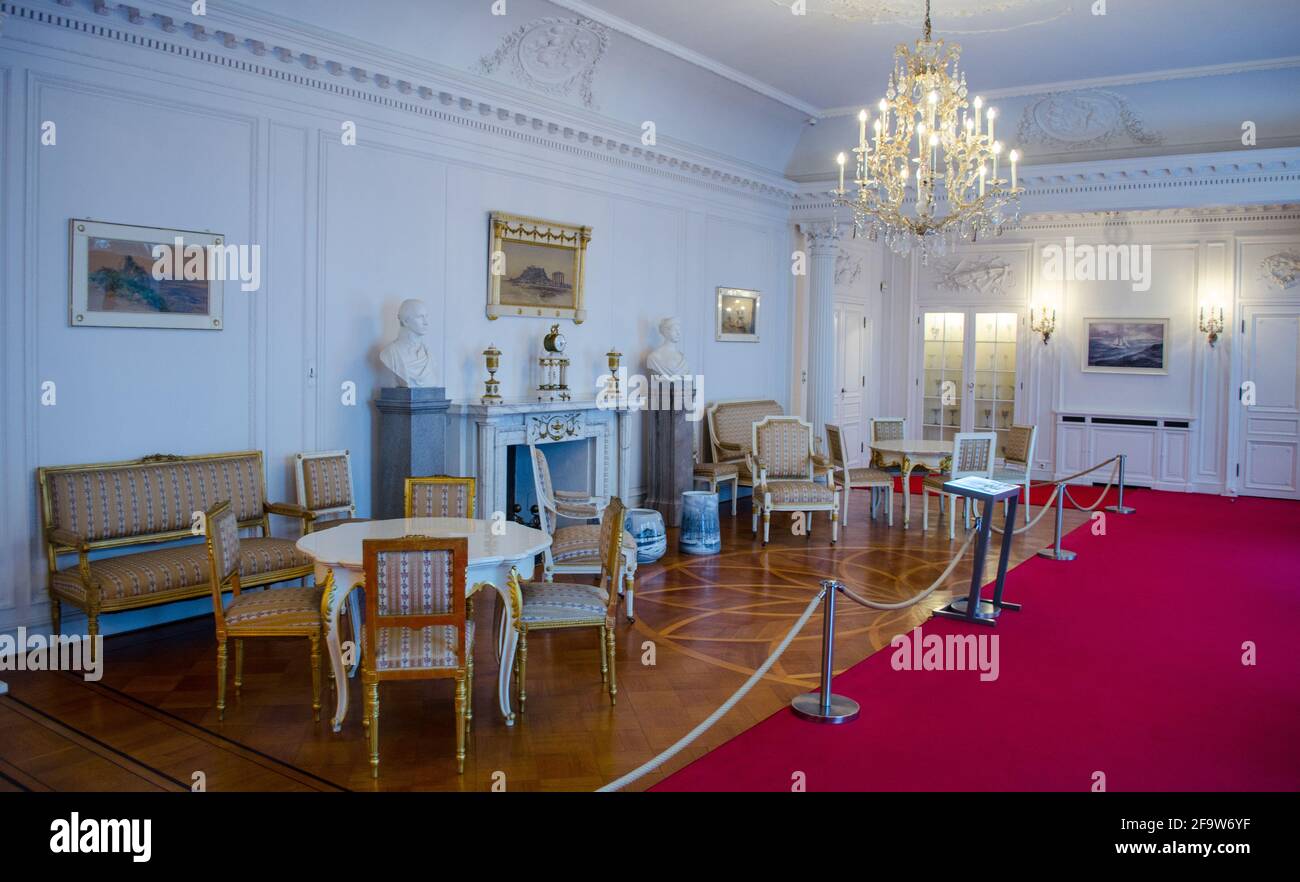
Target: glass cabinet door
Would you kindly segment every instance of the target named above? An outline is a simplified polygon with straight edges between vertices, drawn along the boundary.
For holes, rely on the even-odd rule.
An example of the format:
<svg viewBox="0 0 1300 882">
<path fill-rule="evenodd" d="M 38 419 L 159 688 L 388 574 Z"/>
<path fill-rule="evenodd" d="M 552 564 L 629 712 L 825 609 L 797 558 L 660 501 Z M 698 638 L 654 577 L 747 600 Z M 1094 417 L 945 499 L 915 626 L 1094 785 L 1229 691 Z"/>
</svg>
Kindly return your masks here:
<svg viewBox="0 0 1300 882">
<path fill-rule="evenodd" d="M 998 456 L 1003 456 L 1005 437 L 1015 418 L 1018 313 L 979 312 L 975 314 L 974 415 L 973 431 L 995 431 L 998 435 Z"/>
<path fill-rule="evenodd" d="M 937 313 L 925 313 L 922 324 L 925 335 L 923 359 L 923 438 L 933 440 L 951 440 L 962 426 L 966 324 L 966 313 L 957 312 Z"/>
<path fill-rule="evenodd" d="M 1018 312 L 971 311 L 967 312 L 925 312 L 922 317 L 923 344 L 922 385 L 922 437 L 931 440 L 951 440 L 958 431 L 996 432 L 998 436 L 997 456 L 1003 456 L 1006 436 L 1015 419 L 1015 404 L 1017 389 L 1017 339 L 1020 321 Z"/>
</svg>

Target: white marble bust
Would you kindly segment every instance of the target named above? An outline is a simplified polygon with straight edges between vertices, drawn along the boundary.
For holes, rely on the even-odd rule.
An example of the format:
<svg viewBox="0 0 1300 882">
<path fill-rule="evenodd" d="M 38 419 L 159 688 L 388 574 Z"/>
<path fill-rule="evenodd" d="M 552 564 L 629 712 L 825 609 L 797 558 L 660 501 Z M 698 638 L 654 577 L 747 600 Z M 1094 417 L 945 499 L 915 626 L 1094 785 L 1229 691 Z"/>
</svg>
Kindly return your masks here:
<svg viewBox="0 0 1300 882">
<path fill-rule="evenodd" d="M 659 324 L 659 330 L 664 339 L 663 343 L 647 355 L 646 362 L 647 368 L 651 374 L 672 377 L 689 375 L 689 367 L 686 357 L 677 346 L 681 339 L 681 328 L 679 320 L 675 317 L 666 317 Z"/>
<path fill-rule="evenodd" d="M 432 387 L 435 383 L 433 359 L 423 340 L 429 328 L 428 310 L 424 302 L 417 299 L 408 299 L 401 304 L 398 315 L 400 328 L 397 338 L 386 346 L 380 353 L 380 360 L 396 376 L 399 386 L 417 388 Z"/>
</svg>

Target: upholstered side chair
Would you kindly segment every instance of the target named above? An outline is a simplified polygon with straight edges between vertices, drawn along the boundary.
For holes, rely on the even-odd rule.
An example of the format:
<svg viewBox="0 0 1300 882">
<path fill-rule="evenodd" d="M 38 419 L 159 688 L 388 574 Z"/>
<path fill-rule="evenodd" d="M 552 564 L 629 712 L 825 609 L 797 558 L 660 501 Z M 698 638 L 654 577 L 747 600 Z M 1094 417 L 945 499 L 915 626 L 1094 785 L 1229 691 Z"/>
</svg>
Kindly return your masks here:
<svg viewBox="0 0 1300 882">
<path fill-rule="evenodd" d="M 970 476 L 992 477 L 994 458 L 997 439 L 996 433 L 957 433 L 954 437 L 954 447 L 950 474 L 936 473 L 927 476 L 922 483 L 923 510 L 922 517 L 922 532 L 928 528 L 928 499 L 931 494 L 938 496 L 942 507 L 945 496 L 952 496 L 944 492 L 943 484 L 948 481 Z M 957 497 L 953 496 L 949 505 L 949 539 L 955 538 L 955 521 Z M 969 529 L 971 508 L 969 497 L 965 497 L 965 525 Z"/>
<path fill-rule="evenodd" d="M 851 493 L 852 489 L 868 489 L 871 493 L 871 517 L 877 516 L 880 501 L 883 497 L 888 524 L 893 525 L 893 501 L 894 477 L 883 470 L 867 467 L 849 467 L 840 427 L 826 423 L 825 428 L 830 462 L 838 485 L 843 487 L 843 524 L 847 527 Z"/>
<path fill-rule="evenodd" d="M 517 570 L 512 569 L 509 580 L 512 607 L 518 611 L 515 622 L 519 637 L 515 674 L 517 682 L 519 715 L 523 715 L 526 705 L 526 683 L 529 634 L 541 630 L 583 628 L 599 629 L 601 680 L 607 684 L 611 704 L 615 703 L 617 694 L 615 629 L 617 613 L 619 572 L 623 566 L 625 551 L 621 535 L 626 509 L 621 501 L 615 496 L 604 511 L 599 529 L 599 557 L 601 561 L 598 583 L 594 586 L 576 583 L 538 582 L 522 582 Z"/>
<path fill-rule="evenodd" d="M 769 416 L 753 425 L 749 462 L 752 473 L 758 477 L 753 497 L 761 503 L 753 508 L 752 529 L 756 536 L 760 506 L 763 522 L 763 546 L 770 540 L 770 520 L 773 511 L 807 512 L 806 535 L 811 537 L 813 512 L 826 511 L 830 516 L 833 543 L 838 541 L 840 497 L 830 465 L 820 469 L 813 453 L 814 438 L 811 424 L 797 417 L 790 416 L 774 417 Z M 826 483 L 818 483 L 815 479 L 819 470 L 826 475 Z"/>
<path fill-rule="evenodd" d="M 306 520 L 306 532 L 323 529 L 352 521 L 367 520 L 356 516 L 355 495 L 348 450 L 295 454 L 295 471 L 297 502 L 312 516 Z"/>
<path fill-rule="evenodd" d="M 1005 437 L 1002 467 L 994 469 L 993 478 L 1007 483 L 1018 484 L 1024 488 L 1023 510 L 1026 523 L 1030 520 L 1030 498 L 1032 463 L 1036 446 L 1036 426 L 1013 425 Z M 1004 512 L 1008 506 L 1004 500 Z"/>
<path fill-rule="evenodd" d="M 301 587 L 270 589 L 248 593 L 241 593 L 239 524 L 229 501 L 223 501 L 205 512 L 206 543 L 209 563 L 217 645 L 217 706 L 219 718 L 225 719 L 228 640 L 235 640 L 235 687 L 237 697 L 242 689 L 244 639 L 254 637 L 304 637 L 309 639 L 313 682 L 312 710 L 314 719 L 319 720 L 321 704 L 322 657 L 320 650 L 322 631 L 321 605 L 322 589 Z M 228 589 L 231 593 L 230 603 L 223 605 L 222 595 Z"/>
<path fill-rule="evenodd" d="M 905 419 L 897 417 L 879 417 L 870 419 L 870 435 L 871 443 L 879 441 L 892 441 L 903 440 L 905 435 Z M 871 466 L 896 475 L 901 474 L 901 468 L 897 465 L 887 465 L 881 455 L 873 449 L 871 459 Z M 906 487 L 903 492 L 908 492 Z"/>
<path fill-rule="evenodd" d="M 410 536 L 398 539 L 363 541 L 366 610 L 365 617 L 366 651 L 362 656 L 362 675 L 372 777 L 379 777 L 379 685 L 383 680 L 454 679 L 456 755 L 458 773 L 463 773 L 472 690 L 473 619 L 467 617 L 466 588 L 469 540 Z"/>
<path fill-rule="evenodd" d="M 593 524 L 579 524 L 560 527 L 556 524 L 559 516 L 581 520 L 603 517 L 602 511 L 608 511 L 607 504 L 597 510 L 594 497 L 581 505 L 571 496 L 567 501 L 555 496 L 546 457 L 539 447 L 530 445 L 540 528 L 552 536 L 552 543 L 543 553 L 544 579 L 549 582 L 557 575 L 595 575 L 601 573 L 604 562 L 600 540 L 601 526 Z M 624 563 L 622 569 L 622 593 L 626 602 L 626 615 L 629 621 L 634 621 L 635 574 L 637 567 L 635 539 L 625 530 L 621 530 L 624 552 Z"/>
<path fill-rule="evenodd" d="M 475 511 L 475 497 L 476 483 L 474 477 L 457 477 L 440 475 L 428 477 L 409 477 L 405 479 L 404 500 L 404 517 L 442 517 L 473 518 Z"/>
</svg>

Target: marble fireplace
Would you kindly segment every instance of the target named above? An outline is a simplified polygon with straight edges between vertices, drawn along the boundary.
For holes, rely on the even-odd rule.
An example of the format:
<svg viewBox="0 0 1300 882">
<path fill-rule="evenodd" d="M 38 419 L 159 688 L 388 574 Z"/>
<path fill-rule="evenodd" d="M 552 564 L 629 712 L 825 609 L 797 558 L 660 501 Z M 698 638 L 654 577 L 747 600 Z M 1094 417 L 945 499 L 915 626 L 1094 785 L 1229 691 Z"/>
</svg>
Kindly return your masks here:
<svg viewBox="0 0 1300 882">
<path fill-rule="evenodd" d="M 453 403 L 448 410 L 448 469 L 454 473 L 477 476 L 477 516 L 488 517 L 499 510 L 512 519 L 510 492 L 512 460 L 519 456 L 518 446 L 531 444 L 576 446 L 572 442 L 586 442 L 586 458 L 571 456 L 572 451 L 566 448 L 564 478 L 552 462 L 553 478 L 565 489 L 587 489 L 570 485 L 569 466 L 576 462 L 593 483 L 588 486 L 595 495 L 617 495 L 627 501 L 630 491 L 628 468 L 630 444 L 627 411 L 600 409 L 594 399 L 563 402 L 516 401 L 492 405 L 473 403 Z M 517 493 L 517 498 L 533 499 L 531 484 Z M 532 517 L 527 504 L 519 513 L 526 521 Z M 517 475 L 531 475 L 531 470 L 520 468 Z"/>
</svg>

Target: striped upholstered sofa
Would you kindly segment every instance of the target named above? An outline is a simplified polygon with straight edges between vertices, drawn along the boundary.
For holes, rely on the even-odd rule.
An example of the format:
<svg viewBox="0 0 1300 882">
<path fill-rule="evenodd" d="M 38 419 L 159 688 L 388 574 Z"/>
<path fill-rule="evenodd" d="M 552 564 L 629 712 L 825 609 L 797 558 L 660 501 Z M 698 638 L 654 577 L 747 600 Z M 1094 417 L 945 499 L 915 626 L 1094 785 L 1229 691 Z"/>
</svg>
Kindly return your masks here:
<svg viewBox="0 0 1300 882">
<path fill-rule="evenodd" d="M 275 514 L 302 520 L 305 528 L 313 516 L 301 506 L 266 502 L 263 459 L 260 451 L 187 456 L 153 455 L 136 461 L 38 468 L 43 534 L 46 545 L 53 631 L 61 629 L 61 604 L 66 602 L 86 612 L 91 637 L 99 632 L 99 615 L 209 595 L 210 571 L 202 524 L 195 517 L 223 500 L 230 500 L 241 529 L 257 529 L 260 534 L 240 541 L 240 582 L 245 589 L 305 577 L 313 572 L 313 561 L 296 549 L 294 540 L 271 537 L 269 516 Z M 138 546 L 157 546 L 163 547 L 111 555 L 96 554 Z M 60 562 L 76 555 L 76 562 L 60 568 Z"/>
<path fill-rule="evenodd" d="M 751 449 L 753 425 L 770 416 L 777 417 L 785 415 L 782 407 L 777 401 L 769 399 L 741 399 L 716 402 L 708 407 L 706 411 L 710 450 L 713 463 L 733 463 L 739 468 L 739 486 L 754 487 L 754 477 L 747 461 L 747 455 Z M 819 451 L 812 457 L 819 472 L 829 467 L 829 460 Z"/>
</svg>

